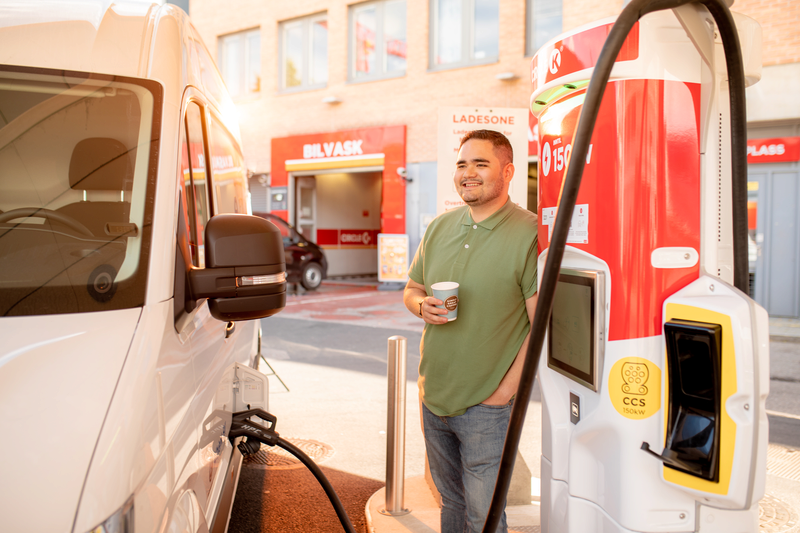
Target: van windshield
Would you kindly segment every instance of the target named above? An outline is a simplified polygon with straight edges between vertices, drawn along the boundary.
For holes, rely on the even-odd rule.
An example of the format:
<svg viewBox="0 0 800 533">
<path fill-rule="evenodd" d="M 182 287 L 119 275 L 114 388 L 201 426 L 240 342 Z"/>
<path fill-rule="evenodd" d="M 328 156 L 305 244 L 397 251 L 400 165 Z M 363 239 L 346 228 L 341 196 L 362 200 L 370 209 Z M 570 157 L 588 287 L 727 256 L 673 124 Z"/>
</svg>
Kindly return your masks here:
<svg viewBox="0 0 800 533">
<path fill-rule="evenodd" d="M 157 162 L 162 88 L 157 82 L 116 76 L 4 66 L 0 65 L 0 316 L 75 313 L 130 308 L 144 305 Z"/>
</svg>

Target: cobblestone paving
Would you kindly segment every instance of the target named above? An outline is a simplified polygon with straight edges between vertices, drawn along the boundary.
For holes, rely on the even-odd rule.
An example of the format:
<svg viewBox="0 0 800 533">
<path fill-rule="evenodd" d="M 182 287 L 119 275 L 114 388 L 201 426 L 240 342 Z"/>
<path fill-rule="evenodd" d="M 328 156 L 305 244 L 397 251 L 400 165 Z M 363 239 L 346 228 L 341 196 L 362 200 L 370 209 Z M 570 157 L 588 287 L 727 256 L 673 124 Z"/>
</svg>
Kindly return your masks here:
<svg viewBox="0 0 800 533">
<path fill-rule="evenodd" d="M 759 533 L 793 533 L 798 531 L 798 515 L 780 500 L 770 495 L 766 495 L 759 503 Z"/>
</svg>

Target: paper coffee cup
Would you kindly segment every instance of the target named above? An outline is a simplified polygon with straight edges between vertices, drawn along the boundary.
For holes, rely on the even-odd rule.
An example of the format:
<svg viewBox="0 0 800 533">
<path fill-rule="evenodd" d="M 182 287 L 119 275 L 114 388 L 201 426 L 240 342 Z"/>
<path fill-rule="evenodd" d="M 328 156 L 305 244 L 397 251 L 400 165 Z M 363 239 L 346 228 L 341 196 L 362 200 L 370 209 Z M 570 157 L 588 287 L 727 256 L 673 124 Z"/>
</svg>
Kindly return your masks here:
<svg viewBox="0 0 800 533">
<path fill-rule="evenodd" d="M 444 305 L 438 305 L 435 307 L 445 309 L 449 312 L 445 315 L 440 315 L 446 317 L 450 321 L 456 320 L 459 300 L 458 295 L 459 284 L 455 282 L 439 282 L 431 285 L 432 292 L 434 297 L 444 302 Z"/>
</svg>

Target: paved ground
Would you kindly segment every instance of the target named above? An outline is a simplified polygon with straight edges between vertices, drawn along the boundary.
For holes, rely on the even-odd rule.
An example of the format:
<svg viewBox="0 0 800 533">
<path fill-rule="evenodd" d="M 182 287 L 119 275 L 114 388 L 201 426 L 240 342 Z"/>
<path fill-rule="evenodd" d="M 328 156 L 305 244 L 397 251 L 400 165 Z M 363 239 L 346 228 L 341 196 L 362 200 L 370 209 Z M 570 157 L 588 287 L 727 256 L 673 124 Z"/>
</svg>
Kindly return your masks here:
<svg viewBox="0 0 800 533">
<path fill-rule="evenodd" d="M 282 314 L 262 321 L 264 354 L 289 391 L 274 376 L 270 378 L 271 396 L 270 411 L 278 416 L 277 431 L 292 442 L 314 440 L 331 447 L 334 454 L 319 464 L 339 494 L 358 531 L 366 531 L 365 508 L 367 500 L 384 485 L 386 442 L 386 357 L 388 337 L 400 333 L 408 338 L 408 398 L 416 399 L 416 370 L 419 360 L 420 324 L 413 330 L 411 320 L 402 329 L 391 322 L 390 317 L 404 318 L 401 313 L 394 313 L 390 302 L 399 294 L 376 291 L 374 286 L 326 286 L 319 291 L 290 297 Z M 250 466 L 243 469 L 229 529 L 233 532 L 334 532 L 342 529 L 329 502 L 313 476 L 304 468 L 277 469 Z M 409 401 L 407 416 L 407 476 L 421 475 L 424 455 L 419 426 L 410 422 L 420 419 L 417 404 Z"/>
<path fill-rule="evenodd" d="M 271 394 L 270 411 L 278 416 L 277 430 L 292 441 L 325 448 L 319 462 L 344 502 L 359 531 L 366 531 L 365 505 L 373 494 L 371 518 L 376 532 L 401 531 L 435 532 L 436 509 L 422 480 L 424 456 L 415 383 L 422 323 L 404 309 L 399 291 L 376 291 L 373 283 L 340 285 L 326 283 L 319 292 L 291 295 L 282 314 L 262 321 L 265 356 L 277 375 L 270 378 Z M 779 498 L 762 500 L 762 533 L 800 531 L 792 524 L 800 505 L 800 323 L 773 320 L 770 330 L 786 336 L 771 339 L 771 392 L 767 406 L 770 411 L 770 457 L 767 492 Z M 244 466 L 230 526 L 231 532 L 327 532 L 342 531 L 333 511 L 313 477 L 304 467 L 251 465 Z M 399 334 L 408 338 L 407 424 L 406 453 L 407 502 L 418 506 L 407 519 L 383 518 L 376 513 L 382 503 L 385 474 L 386 428 L 386 350 L 388 337 Z M 530 404 L 521 449 L 522 457 L 532 476 L 539 477 L 541 407 L 537 393 Z M 534 505 L 520 507 L 515 532 L 538 531 L 538 508 Z M 405 529 L 386 529 L 388 524 L 413 524 Z M 279 375 L 289 390 L 277 380 Z"/>
</svg>

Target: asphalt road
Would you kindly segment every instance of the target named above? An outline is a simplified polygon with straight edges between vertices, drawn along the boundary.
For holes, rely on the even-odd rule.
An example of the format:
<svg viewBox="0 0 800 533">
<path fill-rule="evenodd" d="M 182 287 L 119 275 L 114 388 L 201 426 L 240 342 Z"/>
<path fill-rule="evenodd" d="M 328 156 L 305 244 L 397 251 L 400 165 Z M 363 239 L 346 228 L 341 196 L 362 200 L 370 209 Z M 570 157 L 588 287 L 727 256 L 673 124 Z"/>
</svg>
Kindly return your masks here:
<svg viewBox="0 0 800 533">
<path fill-rule="evenodd" d="M 368 498 L 383 485 L 384 471 L 386 403 L 386 354 L 388 337 L 399 333 L 408 339 L 408 395 L 415 398 L 420 332 L 342 323 L 276 316 L 262 321 L 264 352 L 271 365 L 292 392 L 285 391 L 274 375 L 271 379 L 271 411 L 278 416 L 277 430 L 284 436 L 311 437 L 335 447 L 335 455 L 320 464 L 339 494 L 358 532 L 365 531 L 364 507 Z M 233 532 L 333 532 L 342 530 L 330 504 L 313 476 L 304 468 L 277 470 L 245 466 L 242 471 L 229 529 Z M 770 415 L 770 442 L 800 448 L 800 340 L 773 339 L 771 343 L 771 389 L 767 404 Z M 420 430 L 415 425 L 419 416 L 411 402 L 407 418 L 406 477 L 420 475 L 423 455 Z M 537 475 L 539 464 L 530 464 L 533 475 Z M 537 388 L 531 401 L 540 400 Z"/>
<path fill-rule="evenodd" d="M 396 330 L 305 320 L 273 317 L 262 322 L 264 352 L 271 365 L 290 390 L 286 391 L 274 375 L 270 380 L 270 411 L 278 417 L 276 429 L 285 438 L 314 439 L 332 447 L 335 453 L 319 465 L 339 495 L 357 531 L 366 531 L 364 511 L 368 498 L 384 485 L 386 438 L 386 358 L 388 337 L 398 334 Z M 313 475 L 304 467 L 282 470 L 243 466 L 229 529 L 233 532 L 310 532 L 329 533 L 343 530 L 328 500 Z M 423 453 L 419 445 L 421 433 L 413 421 L 418 419 L 418 413 L 408 413 L 408 443 L 406 451 L 407 476 L 420 475 Z M 409 391 L 416 389 L 420 333 L 401 331 L 408 340 L 408 377 Z"/>
<path fill-rule="evenodd" d="M 314 439 L 334 447 L 335 455 L 319 464 L 339 495 L 358 532 L 365 531 L 364 511 L 368 498 L 384 485 L 386 444 L 386 374 L 387 338 L 399 334 L 407 338 L 408 354 L 406 451 L 406 478 L 423 475 L 424 449 L 416 406 L 420 332 L 277 317 L 271 317 L 262 323 L 264 352 L 271 365 L 290 390 L 286 391 L 274 375 L 270 380 L 270 411 L 278 417 L 276 429 L 285 438 Z M 243 466 L 229 528 L 231 532 L 312 532 L 329 533 L 343 530 L 318 483 L 305 468 L 285 470 Z M 525 431 L 536 432 L 539 425 L 538 412 L 533 410 L 532 421 Z M 529 457 L 538 455 L 538 438 L 529 438 L 537 447 L 527 453 Z M 538 462 L 529 461 L 530 470 L 538 474 Z M 540 399 L 536 388 L 532 402 Z"/>
<path fill-rule="evenodd" d="M 779 413 L 789 416 L 770 415 L 770 442 L 800 449 L 800 339 L 783 339 L 773 338 L 770 343 L 770 392 L 767 402 L 767 409 L 773 413 Z"/>
</svg>

